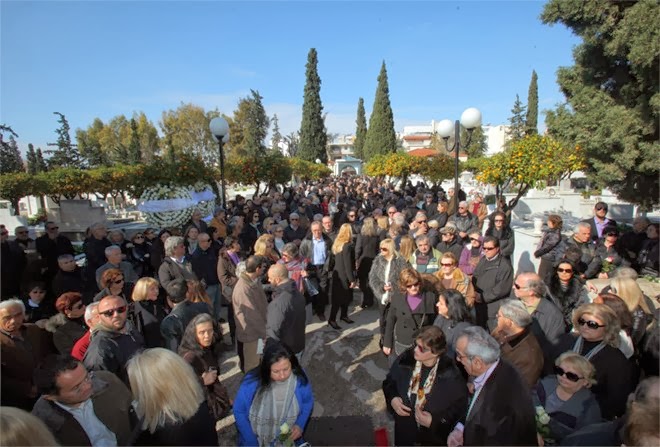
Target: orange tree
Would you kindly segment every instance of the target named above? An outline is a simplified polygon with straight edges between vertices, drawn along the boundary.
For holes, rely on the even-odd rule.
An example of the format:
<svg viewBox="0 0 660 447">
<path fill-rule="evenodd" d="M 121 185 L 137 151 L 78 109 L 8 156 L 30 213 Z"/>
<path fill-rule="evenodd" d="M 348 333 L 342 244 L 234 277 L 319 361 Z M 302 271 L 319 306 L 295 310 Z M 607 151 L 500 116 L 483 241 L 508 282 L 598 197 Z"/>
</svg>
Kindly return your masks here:
<svg viewBox="0 0 660 447">
<path fill-rule="evenodd" d="M 585 168 L 585 160 L 583 152 L 579 146 L 572 147 L 564 146 L 549 136 L 531 135 L 512 143 L 508 149 L 491 157 L 481 158 L 476 164 L 477 180 L 484 183 L 495 185 L 497 200 L 501 198 L 507 188 L 517 189 L 517 196 L 509 201 L 508 205 L 510 209 L 514 208 L 522 196 L 526 194 L 529 189 L 535 187 L 542 187 L 549 182 L 557 182 L 574 172 Z"/>
<path fill-rule="evenodd" d="M 111 167 L 101 167 L 87 171 L 90 177 L 90 191 L 94 192 L 98 198 L 105 200 L 109 194 L 114 198 L 121 195 L 130 190 L 133 185 L 143 172 L 143 165 L 115 165 Z"/>
<path fill-rule="evenodd" d="M 438 155 L 426 158 L 419 173 L 422 176 L 426 179 L 436 184 L 440 183 L 446 179 L 450 179 L 454 177 L 454 159 L 444 154 L 438 154 Z"/>
<path fill-rule="evenodd" d="M 381 154 L 373 156 L 365 166 L 364 171 L 366 175 L 377 177 L 383 177 L 387 176 L 401 179 L 401 184 L 405 185 L 409 176 L 413 174 L 420 174 L 425 171 L 426 158 L 411 156 L 404 152 L 397 152 L 388 154 Z"/>
<path fill-rule="evenodd" d="M 43 188 L 42 182 L 33 175 L 23 172 L 9 173 L 0 175 L 0 198 L 4 199 L 9 201 L 14 209 L 15 216 L 20 214 L 19 202 L 21 198 L 30 195 L 38 195 Z"/>
<path fill-rule="evenodd" d="M 287 159 L 293 175 L 304 181 L 317 180 L 327 177 L 333 173 L 324 163 L 315 163 L 295 157 Z"/>
<path fill-rule="evenodd" d="M 248 156 L 232 156 L 225 165 L 225 175 L 227 183 L 235 183 L 254 186 L 255 190 L 254 196 L 256 197 L 260 192 L 260 188 L 262 183 L 266 184 L 268 188 L 278 184 L 283 184 L 290 180 L 292 173 L 292 169 L 287 159 L 280 154 L 271 152 L 263 156 L 256 157 Z"/>
<path fill-rule="evenodd" d="M 68 167 L 40 173 L 35 176 L 37 180 L 41 182 L 42 191 L 39 192 L 44 195 L 48 195 L 55 203 L 59 204 L 62 197 L 69 200 L 74 199 L 78 196 L 82 197 L 93 190 L 92 186 L 93 182 L 91 177 L 89 171 L 75 168 Z"/>
</svg>

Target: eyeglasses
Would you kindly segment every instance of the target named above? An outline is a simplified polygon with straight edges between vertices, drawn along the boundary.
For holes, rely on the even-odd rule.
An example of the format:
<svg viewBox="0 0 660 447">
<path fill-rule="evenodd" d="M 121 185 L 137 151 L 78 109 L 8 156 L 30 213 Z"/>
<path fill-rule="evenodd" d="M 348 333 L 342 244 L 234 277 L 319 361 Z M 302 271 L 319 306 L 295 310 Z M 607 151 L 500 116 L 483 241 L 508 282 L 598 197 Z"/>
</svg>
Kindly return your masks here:
<svg viewBox="0 0 660 447">
<path fill-rule="evenodd" d="M 470 238 L 470 241 L 476 242 L 480 242 L 481 241 L 477 238 Z"/>
<path fill-rule="evenodd" d="M 419 224 L 423 224 L 427 223 L 427 220 L 421 220 L 423 221 L 418 221 Z"/>
<path fill-rule="evenodd" d="M 564 376 L 569 380 L 573 382 L 577 382 L 583 378 L 581 377 L 580 377 L 576 374 L 572 372 L 566 371 L 562 368 L 558 366 L 554 366 L 554 371 L 557 376 Z"/>
<path fill-rule="evenodd" d="M 494 222 L 504 222 L 504 220 L 502 219 L 495 219 Z"/>
<path fill-rule="evenodd" d="M 446 267 L 450 267 L 454 265 L 453 263 L 441 263 L 441 266 Z"/>
<path fill-rule="evenodd" d="M 389 216 L 390 215 L 393 215 L 397 213 L 394 211 L 388 211 Z"/>
<path fill-rule="evenodd" d="M 515 283 L 513 284 L 515 289 L 518 290 L 523 289 L 527 289 L 527 287 L 525 286 L 517 285 L 519 284 Z"/>
<path fill-rule="evenodd" d="M 570 269 L 561 268 L 557 268 L 557 272 L 560 273 L 573 273 L 573 270 L 569 268 Z"/>
<path fill-rule="evenodd" d="M 140 235 L 138 235 L 133 238 L 135 239 L 144 239 L 144 236 Z"/>
<path fill-rule="evenodd" d="M 582 318 L 578 318 L 578 325 L 580 326 L 584 326 L 586 325 L 589 329 L 596 330 L 600 328 L 607 326 L 605 325 L 601 325 L 596 322 L 597 321 L 590 320 L 586 320 Z"/>
<path fill-rule="evenodd" d="M 122 314 L 126 312 L 127 308 L 127 306 L 122 306 L 114 309 L 107 310 L 107 311 L 100 312 L 98 313 L 102 315 L 109 318 L 111 317 L 116 313 L 118 314 Z"/>
<path fill-rule="evenodd" d="M 415 348 L 422 353 L 426 353 L 431 351 L 431 349 L 422 345 L 418 343 L 416 343 Z"/>
<path fill-rule="evenodd" d="M 461 361 L 463 359 L 471 360 L 472 358 L 473 357 L 465 354 L 463 354 L 457 350 L 456 351 L 456 356 L 457 360 Z"/>
<path fill-rule="evenodd" d="M 420 286 L 420 283 L 418 282 L 416 283 L 410 284 L 405 287 L 409 288 L 418 287 Z"/>
<path fill-rule="evenodd" d="M 57 226 L 55 227 L 51 227 L 46 230 L 50 231 L 57 230 L 60 228 Z"/>
<path fill-rule="evenodd" d="M 609 232 L 605 235 L 607 236 L 611 236 L 609 237 L 613 236 L 618 237 L 618 234 L 613 232 Z"/>
<path fill-rule="evenodd" d="M 122 279 L 118 279 L 113 281 L 114 284 L 120 284 L 124 282 L 124 281 L 123 277 Z"/>
<path fill-rule="evenodd" d="M 488 251 L 494 250 L 498 247 L 489 247 L 483 246 L 483 250 Z"/>
</svg>

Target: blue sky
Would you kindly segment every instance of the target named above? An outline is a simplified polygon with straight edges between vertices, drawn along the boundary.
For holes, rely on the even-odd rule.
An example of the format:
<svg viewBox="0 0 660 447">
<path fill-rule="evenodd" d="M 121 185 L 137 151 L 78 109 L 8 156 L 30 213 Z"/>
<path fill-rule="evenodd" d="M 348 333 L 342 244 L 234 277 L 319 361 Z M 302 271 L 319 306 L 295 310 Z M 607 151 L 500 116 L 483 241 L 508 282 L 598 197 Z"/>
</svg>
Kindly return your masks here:
<svg viewBox="0 0 660 447">
<path fill-rule="evenodd" d="M 551 108 L 563 99 L 556 83 L 556 68 L 572 64 L 572 49 L 579 41 L 564 26 L 544 26 L 538 18 L 545 2 L 525 1 L 223 1 L 25 1 L 3 0 L 0 4 L 0 120 L 17 131 L 22 149 L 30 143 L 43 147 L 56 139 L 56 111 L 66 114 L 72 129 L 88 127 L 97 116 L 106 122 L 115 115 L 144 111 L 157 127 L 163 112 L 189 102 L 231 115 L 239 99 L 254 89 L 260 91 L 268 115 L 278 114 L 283 134 L 299 129 L 308 50 L 315 46 L 319 58 L 318 71 L 322 81 L 321 95 L 330 133 L 354 133 L 358 97 L 363 97 L 369 119 L 381 63 L 386 62 L 396 130 L 401 132 L 405 125 L 428 125 L 432 119 L 457 119 L 465 108 L 476 107 L 482 111 L 484 124 L 501 124 L 507 121 L 517 92 L 525 103 L 532 69 L 538 72 L 540 110 Z"/>
</svg>

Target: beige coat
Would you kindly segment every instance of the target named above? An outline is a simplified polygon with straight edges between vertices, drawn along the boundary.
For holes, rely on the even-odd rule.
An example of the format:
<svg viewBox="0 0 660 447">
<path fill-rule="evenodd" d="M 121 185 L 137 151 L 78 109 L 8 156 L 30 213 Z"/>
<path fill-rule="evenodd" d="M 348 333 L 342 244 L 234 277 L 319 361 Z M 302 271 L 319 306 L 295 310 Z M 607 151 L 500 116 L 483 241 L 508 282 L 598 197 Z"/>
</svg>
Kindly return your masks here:
<svg viewBox="0 0 660 447">
<path fill-rule="evenodd" d="M 255 342 L 259 339 L 266 339 L 266 333 L 267 309 L 268 307 L 267 298 L 258 277 L 255 281 L 249 277 L 247 273 L 242 273 L 233 289 L 232 302 L 235 316 L 236 328 L 236 336 L 238 340 L 243 343 Z"/>
</svg>

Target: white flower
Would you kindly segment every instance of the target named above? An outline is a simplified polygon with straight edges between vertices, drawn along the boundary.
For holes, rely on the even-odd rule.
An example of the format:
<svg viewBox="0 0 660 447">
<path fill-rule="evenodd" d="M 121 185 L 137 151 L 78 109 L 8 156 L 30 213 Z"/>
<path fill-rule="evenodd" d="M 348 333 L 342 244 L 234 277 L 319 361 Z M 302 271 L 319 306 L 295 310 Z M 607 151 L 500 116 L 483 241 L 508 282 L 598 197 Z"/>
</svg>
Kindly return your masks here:
<svg viewBox="0 0 660 447">
<path fill-rule="evenodd" d="M 289 428 L 288 423 L 285 422 L 281 425 L 280 430 L 281 434 L 285 434 L 289 433 L 290 429 Z"/>
<path fill-rule="evenodd" d="M 536 406 L 535 410 L 537 415 L 541 415 L 546 413 L 544 407 L 542 406 Z"/>
<path fill-rule="evenodd" d="M 541 424 L 546 425 L 550 422 L 550 416 L 547 414 L 542 414 L 541 416 L 540 414 L 538 419 Z"/>
</svg>

